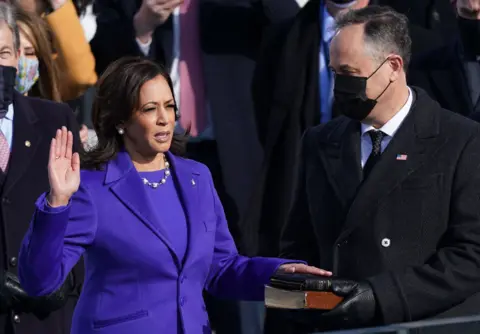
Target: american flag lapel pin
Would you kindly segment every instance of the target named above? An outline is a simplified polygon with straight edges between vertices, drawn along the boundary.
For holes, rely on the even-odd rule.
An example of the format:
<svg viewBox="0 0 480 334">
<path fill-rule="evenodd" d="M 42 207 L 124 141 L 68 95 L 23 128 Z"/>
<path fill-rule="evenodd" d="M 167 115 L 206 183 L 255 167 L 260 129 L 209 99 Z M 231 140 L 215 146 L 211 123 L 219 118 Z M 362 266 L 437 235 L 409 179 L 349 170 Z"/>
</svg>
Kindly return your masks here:
<svg viewBox="0 0 480 334">
<path fill-rule="evenodd" d="M 406 161 L 408 158 L 409 157 L 405 154 L 397 154 L 396 159 L 398 161 Z"/>
</svg>

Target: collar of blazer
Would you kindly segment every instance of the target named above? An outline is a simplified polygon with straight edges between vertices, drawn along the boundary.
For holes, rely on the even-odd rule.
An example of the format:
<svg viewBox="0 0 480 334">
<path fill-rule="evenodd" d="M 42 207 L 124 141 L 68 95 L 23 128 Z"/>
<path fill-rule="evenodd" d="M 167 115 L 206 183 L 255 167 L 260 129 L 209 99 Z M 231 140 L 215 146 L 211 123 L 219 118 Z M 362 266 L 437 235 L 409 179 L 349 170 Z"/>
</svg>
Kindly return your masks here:
<svg viewBox="0 0 480 334">
<path fill-rule="evenodd" d="M 440 128 L 439 110 L 442 108 L 422 90 L 412 86 L 415 99 L 409 114 L 385 150 L 381 159 L 366 181 L 362 183 L 362 171 L 360 163 L 360 123 L 341 117 L 329 123 L 324 127 L 317 127 L 316 137 L 319 147 L 318 151 L 328 179 L 336 195 L 340 200 L 346 213 L 345 225 L 341 238 L 347 235 L 371 213 L 402 181 L 419 168 L 441 148 L 448 138 L 439 136 Z M 397 155 L 406 155 L 408 159 L 402 160 L 396 159 Z"/>
<path fill-rule="evenodd" d="M 32 161 L 42 136 L 35 125 L 38 120 L 38 116 L 32 108 L 28 98 L 15 91 L 13 102 L 14 111 L 13 128 L 12 151 L 11 157 L 8 166 L 7 177 L 3 192 L 4 196 L 8 193 L 25 172 Z"/>
<path fill-rule="evenodd" d="M 108 163 L 104 183 L 109 186 L 114 195 L 131 211 L 170 249 L 175 262 L 178 268 L 181 268 L 182 263 L 169 240 L 168 235 L 162 225 L 162 223 L 157 221 L 155 211 L 147 194 L 145 187 L 130 158 L 127 152 L 123 151 L 118 153 L 117 157 Z M 167 158 L 170 164 L 172 178 L 178 186 L 179 195 L 185 210 L 186 217 L 188 222 L 191 235 L 195 235 L 203 225 L 195 221 L 202 218 L 199 203 L 200 172 L 197 164 L 195 163 L 175 156 L 167 151 Z"/>
</svg>

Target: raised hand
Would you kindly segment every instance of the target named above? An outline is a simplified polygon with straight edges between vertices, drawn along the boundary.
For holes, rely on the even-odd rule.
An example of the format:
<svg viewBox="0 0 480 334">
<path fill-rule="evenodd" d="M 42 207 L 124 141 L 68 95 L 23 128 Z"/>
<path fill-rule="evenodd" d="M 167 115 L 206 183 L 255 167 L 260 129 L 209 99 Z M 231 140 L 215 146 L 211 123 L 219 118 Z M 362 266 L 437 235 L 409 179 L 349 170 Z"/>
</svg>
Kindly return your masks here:
<svg viewBox="0 0 480 334">
<path fill-rule="evenodd" d="M 134 18 L 134 25 L 136 33 L 136 37 L 145 43 L 150 39 L 155 28 L 166 22 L 175 8 L 182 4 L 185 0 L 143 0 L 140 8 Z"/>
<path fill-rule="evenodd" d="M 72 153 L 73 143 L 73 136 L 71 132 L 67 131 L 66 127 L 62 127 L 62 129 L 57 130 L 56 137 L 52 139 L 50 150 L 48 169 L 48 174 L 50 186 L 50 191 L 47 199 L 50 206 L 55 207 L 63 206 L 67 205 L 72 195 L 78 190 L 80 182 L 80 159 L 78 153 Z"/>
</svg>

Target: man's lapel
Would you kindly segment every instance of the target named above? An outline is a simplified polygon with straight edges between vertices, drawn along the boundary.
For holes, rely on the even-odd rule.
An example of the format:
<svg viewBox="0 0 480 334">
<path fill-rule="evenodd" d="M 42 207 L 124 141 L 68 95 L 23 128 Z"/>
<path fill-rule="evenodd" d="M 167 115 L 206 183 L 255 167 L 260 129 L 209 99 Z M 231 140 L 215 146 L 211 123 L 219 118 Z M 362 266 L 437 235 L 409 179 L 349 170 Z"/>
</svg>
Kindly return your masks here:
<svg viewBox="0 0 480 334">
<path fill-rule="evenodd" d="M 339 122 L 326 124 L 333 127 L 326 131 L 326 135 L 319 138 L 320 144 L 320 155 L 336 195 L 340 200 L 345 211 L 349 208 L 350 204 L 355 196 L 357 189 L 361 182 L 360 145 L 360 126 L 358 122 L 352 121 L 346 118 L 338 118 Z M 335 126 L 330 125 L 335 123 Z"/>
<path fill-rule="evenodd" d="M 4 189 L 4 194 L 6 194 L 10 191 L 25 172 L 29 166 L 42 139 L 41 133 L 36 129 L 35 125 L 38 120 L 37 116 L 25 97 L 18 93 L 15 93 L 13 105 L 14 109 L 12 149 L 7 171 L 7 177 Z M 46 168 L 46 166 L 39 166 L 39 168 Z"/>
<path fill-rule="evenodd" d="M 432 159 L 432 155 L 440 149 L 447 140 L 439 136 L 439 119 L 435 109 L 439 106 L 422 91 L 417 91 L 417 97 L 409 114 L 383 153 L 381 159 L 376 165 L 366 181 L 362 183 L 348 212 L 339 241 L 349 235 L 357 225 L 371 223 L 371 215 L 400 183 L 424 164 L 428 159 Z"/>
</svg>

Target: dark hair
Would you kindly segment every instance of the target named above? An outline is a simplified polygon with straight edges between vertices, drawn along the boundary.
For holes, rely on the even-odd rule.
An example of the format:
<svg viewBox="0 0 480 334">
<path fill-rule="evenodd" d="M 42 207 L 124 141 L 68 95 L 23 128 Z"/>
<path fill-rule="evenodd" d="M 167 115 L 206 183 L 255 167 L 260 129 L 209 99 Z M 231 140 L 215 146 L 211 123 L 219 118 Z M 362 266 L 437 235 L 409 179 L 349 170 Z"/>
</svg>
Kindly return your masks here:
<svg viewBox="0 0 480 334">
<path fill-rule="evenodd" d="M 94 99 L 92 113 L 92 121 L 98 140 L 96 146 L 88 151 L 81 151 L 82 168 L 99 170 L 103 168 L 107 162 L 114 158 L 124 146 L 123 137 L 118 132 L 117 128 L 130 120 L 138 106 L 141 87 L 147 82 L 158 76 L 165 78 L 173 94 L 173 86 L 172 81 L 165 67 L 147 59 L 139 57 L 124 57 L 110 64 L 98 81 L 96 87 L 96 95 Z M 174 133 L 170 151 L 176 155 L 184 155 L 188 132 L 180 134 Z M 176 118 L 179 115 L 175 106 Z"/>
<path fill-rule="evenodd" d="M 405 15 L 399 13 L 387 6 L 381 6 L 371 5 L 360 9 L 348 11 L 341 15 L 336 20 L 336 29 L 338 30 L 350 25 L 359 24 L 364 24 L 365 43 L 374 48 L 380 53 L 377 57 L 379 62 L 384 61 L 387 53 L 394 53 L 402 57 L 404 64 L 404 70 L 407 71 L 411 56 L 411 39 L 409 34 L 408 19 Z"/>
</svg>

